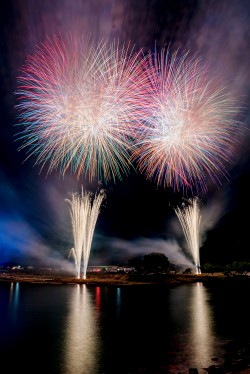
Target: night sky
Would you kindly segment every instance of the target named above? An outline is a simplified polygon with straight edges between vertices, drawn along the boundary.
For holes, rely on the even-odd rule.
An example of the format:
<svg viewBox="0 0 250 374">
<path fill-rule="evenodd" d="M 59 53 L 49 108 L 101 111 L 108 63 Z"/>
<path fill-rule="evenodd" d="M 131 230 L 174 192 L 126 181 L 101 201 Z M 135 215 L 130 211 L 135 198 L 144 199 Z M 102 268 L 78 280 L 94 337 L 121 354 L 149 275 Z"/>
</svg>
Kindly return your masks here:
<svg viewBox="0 0 250 374">
<path fill-rule="evenodd" d="M 80 192 L 81 185 L 94 193 L 100 186 L 99 182 L 91 183 L 83 177 L 77 179 L 75 175 L 68 173 L 62 178 L 56 171 L 48 175 L 37 166 L 32 158 L 25 162 L 25 152 L 17 149 L 22 144 L 15 139 L 17 118 L 16 101 L 17 75 L 27 55 L 34 52 L 37 45 L 53 34 L 73 32 L 82 35 L 90 35 L 96 40 L 102 39 L 110 41 L 114 39 L 135 44 L 137 48 L 152 49 L 155 45 L 159 48 L 170 44 L 173 50 L 189 51 L 193 54 L 197 53 L 209 64 L 211 73 L 223 77 L 242 107 L 239 118 L 245 125 L 244 133 L 238 144 L 236 155 L 230 168 L 228 179 L 222 178 L 219 187 L 208 181 L 208 192 L 197 195 L 201 199 L 202 232 L 201 263 L 210 262 L 227 264 L 233 261 L 250 261 L 249 217 L 250 205 L 249 193 L 250 169 L 249 99 L 250 95 L 250 4 L 247 0 L 54 0 L 3 0 L 0 4 L 1 30 L 0 49 L 1 99 L 0 172 L 0 265 L 9 261 L 18 264 L 48 264 L 55 266 L 66 266 L 68 253 L 73 244 L 69 208 L 65 201 L 72 192 Z M 190 197 L 191 192 L 177 192 L 172 188 L 161 188 L 134 170 L 121 181 L 102 185 L 107 192 L 96 227 L 89 264 L 114 264 L 125 263 L 134 256 L 151 252 L 164 252 L 173 263 L 190 265 L 190 261 L 185 255 L 185 242 L 173 209 L 184 198 Z"/>
</svg>

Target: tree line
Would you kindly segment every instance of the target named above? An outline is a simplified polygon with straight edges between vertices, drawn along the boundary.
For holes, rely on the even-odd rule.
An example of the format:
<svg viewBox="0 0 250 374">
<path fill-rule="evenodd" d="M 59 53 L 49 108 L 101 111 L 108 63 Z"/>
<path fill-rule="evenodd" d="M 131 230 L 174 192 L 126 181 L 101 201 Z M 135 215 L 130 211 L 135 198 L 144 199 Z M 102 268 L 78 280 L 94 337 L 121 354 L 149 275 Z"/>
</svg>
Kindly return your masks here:
<svg viewBox="0 0 250 374">
<path fill-rule="evenodd" d="M 149 274 L 147 273 L 160 274 L 169 274 L 170 272 L 178 274 L 178 273 L 187 274 L 193 274 L 193 268 L 180 269 L 177 265 L 173 264 L 169 261 L 168 257 L 162 253 L 152 252 L 141 256 L 134 257 L 128 260 L 128 265 L 134 268 L 137 273 L 142 273 Z M 212 275 L 216 273 L 222 273 L 226 276 L 250 276 L 250 262 L 242 261 L 244 262 L 233 262 L 229 264 L 220 265 L 216 264 L 206 263 L 200 267 L 201 273 L 211 274 Z"/>
</svg>

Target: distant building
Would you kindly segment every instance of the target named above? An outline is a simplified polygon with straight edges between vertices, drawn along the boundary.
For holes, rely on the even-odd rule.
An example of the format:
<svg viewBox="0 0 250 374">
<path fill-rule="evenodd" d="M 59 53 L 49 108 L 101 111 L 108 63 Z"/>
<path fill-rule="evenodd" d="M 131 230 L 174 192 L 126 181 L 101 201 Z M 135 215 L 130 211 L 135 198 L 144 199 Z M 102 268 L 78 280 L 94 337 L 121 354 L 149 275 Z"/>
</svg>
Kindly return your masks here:
<svg viewBox="0 0 250 374">
<path fill-rule="evenodd" d="M 87 271 L 87 272 L 92 273 L 97 273 L 101 272 L 114 273 L 122 272 L 126 273 L 135 271 L 135 268 L 126 266 L 88 266 Z"/>
</svg>

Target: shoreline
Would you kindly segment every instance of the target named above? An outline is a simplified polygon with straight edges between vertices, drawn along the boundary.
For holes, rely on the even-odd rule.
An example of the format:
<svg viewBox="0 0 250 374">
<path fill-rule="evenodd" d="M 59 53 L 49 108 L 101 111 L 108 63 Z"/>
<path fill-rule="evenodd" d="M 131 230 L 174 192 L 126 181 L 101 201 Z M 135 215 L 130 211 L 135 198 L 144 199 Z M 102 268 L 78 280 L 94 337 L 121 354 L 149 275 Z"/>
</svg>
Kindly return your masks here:
<svg viewBox="0 0 250 374">
<path fill-rule="evenodd" d="M 75 284 L 98 285 L 112 285 L 116 286 L 129 285 L 156 285 L 175 286 L 183 284 L 187 284 L 201 282 L 205 284 L 211 284 L 215 282 L 232 282 L 235 284 L 243 282 L 250 282 L 250 277 L 246 276 L 239 276 L 239 275 L 231 277 L 226 276 L 221 273 L 211 275 L 211 274 L 188 275 L 184 274 L 165 275 L 162 274 L 158 275 L 151 274 L 147 275 L 131 274 L 118 273 L 112 274 L 108 273 L 96 274 L 87 274 L 86 279 L 79 279 L 67 274 L 46 273 L 32 274 L 21 272 L 2 272 L 0 275 L 0 283 L 9 282 L 15 282 L 39 284 Z"/>
</svg>

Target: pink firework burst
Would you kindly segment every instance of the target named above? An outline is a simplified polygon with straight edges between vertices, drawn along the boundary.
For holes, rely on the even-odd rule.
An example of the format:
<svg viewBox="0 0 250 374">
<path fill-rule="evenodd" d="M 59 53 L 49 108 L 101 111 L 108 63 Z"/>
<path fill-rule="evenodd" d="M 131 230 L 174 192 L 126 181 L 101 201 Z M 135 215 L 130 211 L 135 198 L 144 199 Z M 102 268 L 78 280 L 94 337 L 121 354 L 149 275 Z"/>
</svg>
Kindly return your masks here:
<svg viewBox="0 0 250 374">
<path fill-rule="evenodd" d="M 134 127 L 138 120 L 138 114 L 137 109 L 142 96 L 142 79 L 140 62 L 137 55 L 141 52 L 134 53 L 134 49 L 124 45 L 120 46 L 118 42 L 109 44 L 101 41 L 96 46 L 88 39 L 79 39 L 69 34 L 65 39 L 60 36 L 49 38 L 39 46 L 33 55 L 28 56 L 18 79 L 18 88 L 16 93 L 19 101 L 16 107 L 20 113 L 19 118 L 22 129 L 18 134 L 18 140 L 23 141 L 19 149 L 26 149 L 28 157 L 35 156 L 37 164 L 43 168 L 48 164 L 48 173 L 55 169 L 59 169 L 62 175 L 69 169 L 79 177 L 83 174 L 88 176 L 90 180 L 97 178 L 106 181 L 111 180 L 122 179 L 122 175 L 128 173 L 131 166 L 130 155 L 131 142 L 134 131 Z"/>
<path fill-rule="evenodd" d="M 239 110 L 226 88 L 222 87 L 219 82 L 209 79 L 206 69 L 197 57 L 189 58 L 188 53 L 182 55 L 176 51 L 171 57 L 169 49 L 162 49 L 160 53 L 156 52 L 148 55 L 144 62 L 145 64 L 144 70 L 147 78 L 144 101 L 141 113 L 141 119 L 143 124 L 140 128 L 134 150 L 132 160 L 137 161 L 138 168 L 148 179 L 152 179 L 159 185 L 170 186 L 177 190 L 207 190 L 207 182 L 209 178 L 217 185 L 221 184 L 220 177 L 229 177 L 225 166 L 232 162 L 233 155 L 239 134 L 242 130 L 242 126 L 235 118 Z"/>
</svg>

